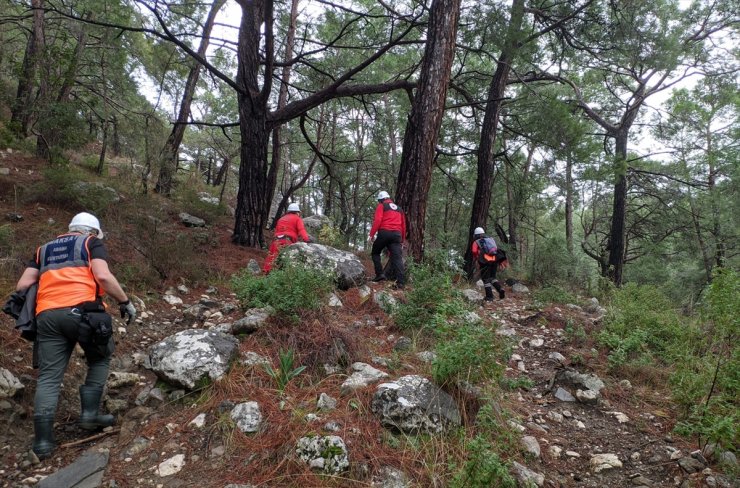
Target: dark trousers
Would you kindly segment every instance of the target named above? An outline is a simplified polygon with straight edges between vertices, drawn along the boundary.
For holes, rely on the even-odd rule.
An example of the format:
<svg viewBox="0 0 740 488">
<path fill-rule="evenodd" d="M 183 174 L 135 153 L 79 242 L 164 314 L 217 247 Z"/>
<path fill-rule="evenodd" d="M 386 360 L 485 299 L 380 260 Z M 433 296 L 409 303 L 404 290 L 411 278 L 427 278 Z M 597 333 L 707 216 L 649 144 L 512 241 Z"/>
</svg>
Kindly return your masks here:
<svg viewBox="0 0 740 488">
<path fill-rule="evenodd" d="M 71 355 L 77 341 L 85 352 L 88 368 L 85 385 L 93 387 L 104 387 L 108 376 L 110 359 L 114 349 L 114 340 L 110 339 L 107 346 L 102 348 L 92 342 L 90 326 L 82 321 L 81 314 L 74 308 L 64 308 L 44 311 L 37 316 L 37 337 L 39 361 L 39 372 L 35 398 L 34 415 L 54 415 L 56 409 L 60 387 Z"/>
<path fill-rule="evenodd" d="M 498 267 L 498 262 L 487 262 L 485 263 L 479 263 L 481 280 L 483 281 L 486 295 L 487 298 L 493 298 L 493 288 L 500 289 L 496 276 Z"/>
<path fill-rule="evenodd" d="M 396 273 L 396 283 L 401 285 L 405 284 L 404 268 L 402 254 L 402 241 L 400 232 L 381 230 L 377 232 L 377 237 L 373 244 L 371 253 L 376 277 L 382 275 L 383 271 L 381 263 L 381 253 L 386 247 L 389 250 L 391 263 Z"/>
</svg>

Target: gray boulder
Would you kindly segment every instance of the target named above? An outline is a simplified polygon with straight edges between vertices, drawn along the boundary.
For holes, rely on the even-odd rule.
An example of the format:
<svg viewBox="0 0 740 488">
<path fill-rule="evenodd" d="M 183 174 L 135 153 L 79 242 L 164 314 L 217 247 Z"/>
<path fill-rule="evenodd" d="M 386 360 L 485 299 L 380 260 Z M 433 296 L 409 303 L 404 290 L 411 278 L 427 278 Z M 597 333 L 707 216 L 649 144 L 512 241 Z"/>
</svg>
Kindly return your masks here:
<svg viewBox="0 0 740 488">
<path fill-rule="evenodd" d="M 534 485 L 538 487 L 544 486 L 545 478 L 542 474 L 535 472 L 515 461 L 513 461 L 511 469 L 512 473 L 517 480 L 519 487 L 530 487 Z"/>
<path fill-rule="evenodd" d="M 308 217 L 303 218 L 303 222 L 305 227 L 310 234 L 316 236 L 319 232 L 324 226 L 332 226 L 332 222 L 330 218 L 326 216 L 322 215 L 313 215 Z"/>
<path fill-rule="evenodd" d="M 371 488 L 409 488 L 412 486 L 408 475 L 404 472 L 396 468 L 390 466 L 386 466 L 379 469 L 372 477 Z"/>
<path fill-rule="evenodd" d="M 344 381 L 341 386 L 341 394 L 347 394 L 355 390 L 360 389 L 389 376 L 388 374 L 365 363 L 355 362 L 352 366 L 352 368 L 355 372 Z"/>
<path fill-rule="evenodd" d="M 10 398 L 14 396 L 18 391 L 24 388 L 24 385 L 8 370 L 4 368 L 0 368 L 0 398 Z"/>
<path fill-rule="evenodd" d="M 184 212 L 178 214 L 182 224 L 183 224 L 187 227 L 205 227 L 207 223 L 203 219 L 196 217 Z"/>
<path fill-rule="evenodd" d="M 260 430 L 262 422 L 262 415 L 258 403 L 253 401 L 240 403 L 233 408 L 230 414 L 231 419 L 234 420 L 239 430 L 245 433 L 252 433 L 257 432 Z"/>
<path fill-rule="evenodd" d="M 475 290 L 471 289 L 463 289 L 461 293 L 466 300 L 471 303 L 475 304 L 479 304 L 483 303 L 484 299 L 484 295 Z"/>
<path fill-rule="evenodd" d="M 235 334 L 245 333 L 249 334 L 254 332 L 261 328 L 269 318 L 273 312 L 273 310 L 266 308 L 255 308 L 247 311 L 244 317 L 235 321 L 232 325 L 232 333 Z"/>
<path fill-rule="evenodd" d="M 238 340 L 232 336 L 211 330 L 193 329 L 179 332 L 152 346 L 149 353 L 152 370 L 163 380 L 192 390 L 202 379 L 218 380 L 228 371 L 231 362 L 238 353 Z"/>
<path fill-rule="evenodd" d="M 530 292 L 529 291 L 528 287 L 523 284 L 519 282 L 517 282 L 512 285 L 512 292 L 520 294 L 527 294 Z"/>
<path fill-rule="evenodd" d="M 362 286 L 366 279 L 364 267 L 358 257 L 351 253 L 320 244 L 310 244 L 299 242 L 286 247 L 281 252 L 278 259 L 279 263 L 301 263 L 311 268 L 323 271 L 332 276 L 338 287 L 344 290 L 354 287 Z"/>
<path fill-rule="evenodd" d="M 248 263 L 247 268 L 248 271 L 253 275 L 260 275 L 262 271 L 259 265 L 255 259 L 251 258 Z"/>
<path fill-rule="evenodd" d="M 371 411 L 378 416 L 383 426 L 390 429 L 408 433 L 440 433 L 451 427 L 461 425 L 461 416 L 456 404 L 452 398 L 429 380 L 421 376 L 415 375 L 408 375 L 389 383 L 384 383 L 378 386 L 371 403 Z"/>
<path fill-rule="evenodd" d="M 349 458 L 346 446 L 342 438 L 337 436 L 307 436 L 299 439 L 296 448 L 296 453 L 300 459 L 308 464 L 311 469 L 330 474 L 339 474 L 349 468 Z"/>
<path fill-rule="evenodd" d="M 373 299 L 383 311 L 389 314 L 394 312 L 397 306 L 398 306 L 398 302 L 394 296 L 390 293 L 384 290 L 378 292 L 373 295 Z"/>
</svg>

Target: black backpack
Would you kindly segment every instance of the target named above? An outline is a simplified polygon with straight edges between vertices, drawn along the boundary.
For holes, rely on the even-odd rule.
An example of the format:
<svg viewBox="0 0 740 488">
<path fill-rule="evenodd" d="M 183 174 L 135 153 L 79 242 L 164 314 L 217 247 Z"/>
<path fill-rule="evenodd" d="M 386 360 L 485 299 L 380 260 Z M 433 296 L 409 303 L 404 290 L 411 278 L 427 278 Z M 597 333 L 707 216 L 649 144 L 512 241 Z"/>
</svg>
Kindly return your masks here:
<svg viewBox="0 0 740 488">
<path fill-rule="evenodd" d="M 491 237 L 484 237 L 476 240 L 479 250 L 478 258 L 481 263 L 495 262 L 497 259 L 497 253 L 498 249 L 495 240 Z"/>
</svg>

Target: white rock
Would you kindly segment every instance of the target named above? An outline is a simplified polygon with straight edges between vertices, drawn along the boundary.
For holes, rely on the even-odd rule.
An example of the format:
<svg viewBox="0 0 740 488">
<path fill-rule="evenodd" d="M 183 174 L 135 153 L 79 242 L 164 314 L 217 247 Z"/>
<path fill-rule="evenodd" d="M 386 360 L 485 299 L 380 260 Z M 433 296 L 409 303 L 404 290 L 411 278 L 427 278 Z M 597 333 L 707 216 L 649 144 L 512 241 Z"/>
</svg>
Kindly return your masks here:
<svg viewBox="0 0 740 488">
<path fill-rule="evenodd" d="M 540 338 L 533 338 L 535 339 L 530 339 L 529 342 L 530 347 L 537 348 L 541 348 L 544 344 L 544 339 Z"/>
<path fill-rule="evenodd" d="M 524 436 L 521 440 L 522 444 L 524 448 L 525 452 L 530 454 L 536 458 L 539 458 L 541 455 L 541 449 L 539 443 L 535 437 L 531 436 Z"/>
<path fill-rule="evenodd" d="M 184 285 L 179 285 L 177 288 L 178 292 L 185 294 L 188 294 L 190 291 L 188 287 Z"/>
<path fill-rule="evenodd" d="M 558 352 L 551 352 L 548 356 L 548 358 L 556 361 L 560 363 L 565 363 L 566 359 L 563 355 Z"/>
<path fill-rule="evenodd" d="M 580 454 L 574 451 L 569 450 L 565 452 L 566 456 L 577 458 L 580 457 Z"/>
<path fill-rule="evenodd" d="M 560 457 L 562 452 L 562 448 L 556 445 L 553 445 L 548 448 L 550 455 L 555 458 L 559 458 Z"/>
<path fill-rule="evenodd" d="M 8 370 L 4 368 L 0 368 L 0 398 L 11 398 L 20 390 L 24 389 L 24 385 Z"/>
<path fill-rule="evenodd" d="M 534 484 L 538 487 L 544 486 L 545 479 L 544 475 L 533 471 L 515 461 L 513 461 L 511 470 L 515 477 L 519 482 L 519 486 L 530 486 Z"/>
<path fill-rule="evenodd" d="M 160 463 L 156 471 L 156 474 L 161 477 L 165 477 L 170 476 L 177 473 L 181 471 L 184 466 L 185 454 L 178 454 Z"/>
<path fill-rule="evenodd" d="M 614 411 L 612 412 L 605 412 L 607 413 L 615 416 L 615 417 L 619 424 L 623 423 L 627 423 L 629 421 L 629 417 L 625 414 L 621 412 Z"/>
<path fill-rule="evenodd" d="M 555 422 L 560 423 L 563 421 L 563 417 L 564 416 L 559 413 L 553 411 L 549 411 L 546 416 L 549 419 Z"/>
<path fill-rule="evenodd" d="M 355 372 L 342 383 L 341 390 L 342 394 L 346 394 L 350 392 L 367 386 L 382 379 L 389 377 L 388 374 L 365 363 L 357 362 L 352 365 L 352 368 Z"/>
<path fill-rule="evenodd" d="M 238 428 L 245 433 L 251 433 L 258 432 L 260 428 L 262 420 L 262 415 L 258 403 L 253 401 L 240 403 L 233 408 L 229 416 L 236 422 Z"/>
<path fill-rule="evenodd" d="M 205 424 L 206 419 L 206 415 L 205 413 L 201 413 L 195 417 L 189 424 L 194 426 L 198 428 L 202 428 Z"/>
<path fill-rule="evenodd" d="M 163 296 L 163 300 L 167 303 L 171 305 L 179 305 L 183 304 L 183 300 L 180 298 L 176 296 L 170 294 L 166 294 Z"/>
<path fill-rule="evenodd" d="M 598 454 L 592 455 L 590 461 L 590 465 L 594 472 L 598 473 L 605 470 L 622 467 L 622 462 L 618 458 L 616 454 L 608 453 L 604 454 Z"/>
<path fill-rule="evenodd" d="M 344 305 L 343 304 L 341 300 L 336 294 L 332 293 L 329 297 L 328 301 L 328 305 L 331 307 L 336 308 L 340 308 Z"/>
</svg>

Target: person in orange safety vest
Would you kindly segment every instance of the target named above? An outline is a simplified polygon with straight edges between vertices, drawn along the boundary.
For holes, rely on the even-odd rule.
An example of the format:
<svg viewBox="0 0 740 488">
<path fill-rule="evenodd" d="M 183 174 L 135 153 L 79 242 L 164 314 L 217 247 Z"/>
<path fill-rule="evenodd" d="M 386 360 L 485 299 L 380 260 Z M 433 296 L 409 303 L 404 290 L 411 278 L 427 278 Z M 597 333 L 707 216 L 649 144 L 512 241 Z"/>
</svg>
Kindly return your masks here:
<svg viewBox="0 0 740 488">
<path fill-rule="evenodd" d="M 302 219 L 300 216 L 300 209 L 297 203 L 292 203 L 288 206 L 287 213 L 280 218 L 276 224 L 273 239 L 263 266 L 263 272 L 268 275 L 272 269 L 273 263 L 279 253 L 280 249 L 301 240 L 308 243 L 313 242 L 313 239 L 307 233 Z"/>
<path fill-rule="evenodd" d="M 88 368 L 85 383 L 79 388 L 81 405 L 79 424 L 83 429 L 93 430 L 114 425 L 114 416 L 99 414 L 100 401 L 108 375 L 110 359 L 114 349 L 110 316 L 104 313 L 102 294 L 106 293 L 118 301 L 121 318 L 127 316 L 129 324 L 136 316 L 136 310 L 108 266 L 108 254 L 102 242 L 103 235 L 98 218 L 84 211 L 74 216 L 69 225 L 69 231 L 40 247 L 17 283 L 16 291 L 23 291 L 38 283 L 35 308 L 39 372 L 34 403 L 34 425 L 35 435 L 32 448 L 39 459 L 49 458 L 56 447 L 53 432 L 53 426 L 60 388 L 70 357 L 78 342 L 85 353 Z M 97 320 L 91 320 L 91 312 L 97 312 Z"/>
</svg>

